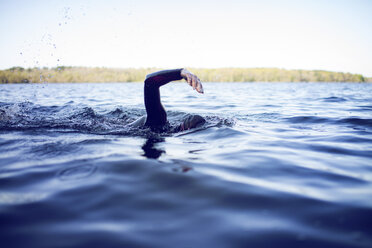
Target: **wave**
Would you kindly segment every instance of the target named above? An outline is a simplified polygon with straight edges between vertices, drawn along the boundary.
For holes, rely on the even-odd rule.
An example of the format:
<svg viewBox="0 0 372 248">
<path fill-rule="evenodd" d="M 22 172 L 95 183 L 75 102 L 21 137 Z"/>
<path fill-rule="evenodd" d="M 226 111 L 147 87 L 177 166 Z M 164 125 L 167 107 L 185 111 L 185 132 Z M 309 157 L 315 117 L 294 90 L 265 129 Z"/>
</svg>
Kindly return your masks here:
<svg viewBox="0 0 372 248">
<path fill-rule="evenodd" d="M 345 118 L 337 120 L 336 122 L 342 124 L 351 124 L 357 126 L 362 126 L 372 128 L 372 119 L 366 119 L 355 117 L 351 117 L 349 118 Z"/>
<path fill-rule="evenodd" d="M 301 124 L 320 124 L 325 123 L 329 124 L 346 125 L 350 125 L 354 127 L 365 127 L 372 128 L 372 119 L 366 118 L 368 119 L 356 117 L 350 117 L 337 119 L 324 117 L 312 116 L 294 116 L 296 117 L 292 117 L 286 118 L 287 121 L 291 123 Z"/>
<path fill-rule="evenodd" d="M 327 102 L 344 102 L 348 100 L 342 97 L 337 97 L 333 96 L 331 97 L 326 97 L 321 99 L 322 101 Z"/>
</svg>

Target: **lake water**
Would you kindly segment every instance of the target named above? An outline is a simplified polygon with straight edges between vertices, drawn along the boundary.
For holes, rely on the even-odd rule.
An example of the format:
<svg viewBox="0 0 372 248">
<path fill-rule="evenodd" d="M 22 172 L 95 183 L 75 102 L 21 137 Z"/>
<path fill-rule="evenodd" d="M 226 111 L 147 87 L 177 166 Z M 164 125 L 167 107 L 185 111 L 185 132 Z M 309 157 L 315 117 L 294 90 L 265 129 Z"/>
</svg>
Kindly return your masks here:
<svg viewBox="0 0 372 248">
<path fill-rule="evenodd" d="M 199 128 L 179 133 L 153 133 L 146 129 L 128 127 L 128 123 L 145 114 L 143 103 L 143 83 L 113 83 L 109 84 L 74 84 L 0 85 L 0 235 L 1 247 L 263 247 L 372 247 L 372 84 L 362 83 L 204 83 L 205 95 L 199 95 L 185 83 L 172 83 L 161 88 L 161 95 L 171 124 L 175 125 L 187 114 L 199 114 L 207 119 L 207 123 Z"/>
</svg>

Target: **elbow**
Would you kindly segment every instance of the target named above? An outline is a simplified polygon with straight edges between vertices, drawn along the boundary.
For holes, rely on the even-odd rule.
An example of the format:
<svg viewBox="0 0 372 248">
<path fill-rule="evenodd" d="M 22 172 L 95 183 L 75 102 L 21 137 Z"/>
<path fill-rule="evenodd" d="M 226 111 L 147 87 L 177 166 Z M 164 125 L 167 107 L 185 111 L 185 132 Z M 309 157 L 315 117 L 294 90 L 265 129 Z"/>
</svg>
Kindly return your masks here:
<svg viewBox="0 0 372 248">
<path fill-rule="evenodd" d="M 154 73 L 149 73 L 151 74 L 147 74 L 144 82 L 146 83 L 144 84 L 150 84 L 155 82 L 156 80 L 155 81 L 156 77 L 156 74 Z"/>
<path fill-rule="evenodd" d="M 158 75 L 148 74 L 150 75 L 147 75 L 145 80 L 144 82 L 146 87 L 154 87 L 158 88 L 163 85 L 169 82 L 166 77 Z"/>
<path fill-rule="evenodd" d="M 145 88 L 152 88 L 156 85 L 153 79 L 151 78 L 147 78 L 144 82 Z"/>
<path fill-rule="evenodd" d="M 143 82 L 146 84 L 151 84 L 153 81 L 152 77 L 146 77 L 145 81 Z"/>
<path fill-rule="evenodd" d="M 145 83 L 145 87 L 153 87 L 158 88 L 164 84 L 164 79 L 160 77 L 154 76 L 147 76 L 144 82 Z"/>
</svg>

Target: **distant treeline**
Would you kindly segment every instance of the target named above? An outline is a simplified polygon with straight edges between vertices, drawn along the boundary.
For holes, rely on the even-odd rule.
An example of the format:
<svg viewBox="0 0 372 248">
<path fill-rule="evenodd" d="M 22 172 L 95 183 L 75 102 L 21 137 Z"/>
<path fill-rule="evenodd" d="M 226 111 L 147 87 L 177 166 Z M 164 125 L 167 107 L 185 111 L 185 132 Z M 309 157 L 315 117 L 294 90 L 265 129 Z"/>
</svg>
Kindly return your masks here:
<svg viewBox="0 0 372 248">
<path fill-rule="evenodd" d="M 4 70 L 0 70 L 0 83 L 39 83 L 48 82 L 52 83 L 57 82 L 143 82 L 146 74 L 162 69 L 160 68 L 145 68 L 137 69 L 131 68 L 125 69 L 105 68 L 97 67 L 93 68 L 87 67 L 68 67 L 62 66 L 54 68 L 31 68 L 25 69 L 21 67 L 15 67 Z M 203 82 L 372 82 L 372 78 L 366 78 L 359 74 L 336 72 L 317 70 L 289 70 L 273 68 L 224 68 L 212 69 L 190 68 L 189 70 L 196 74 Z"/>
</svg>

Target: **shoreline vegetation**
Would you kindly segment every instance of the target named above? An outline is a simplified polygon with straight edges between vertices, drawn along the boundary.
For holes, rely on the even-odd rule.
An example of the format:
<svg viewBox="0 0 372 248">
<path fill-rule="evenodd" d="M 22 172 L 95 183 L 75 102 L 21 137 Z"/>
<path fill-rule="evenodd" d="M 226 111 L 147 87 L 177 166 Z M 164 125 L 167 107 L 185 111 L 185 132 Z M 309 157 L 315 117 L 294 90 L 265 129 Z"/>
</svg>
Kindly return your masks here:
<svg viewBox="0 0 372 248">
<path fill-rule="evenodd" d="M 103 83 L 108 82 L 143 82 L 147 74 L 163 69 L 161 68 L 125 68 L 121 69 L 117 68 L 93 67 L 77 67 L 61 66 L 53 68 L 30 68 L 14 67 L 0 71 L 0 84 L 25 83 L 72 83 L 95 82 Z M 194 73 L 205 82 L 372 82 L 372 77 L 368 78 L 358 74 L 317 70 L 290 70 L 274 68 L 218 68 L 214 69 L 198 68 L 187 68 Z"/>
</svg>

